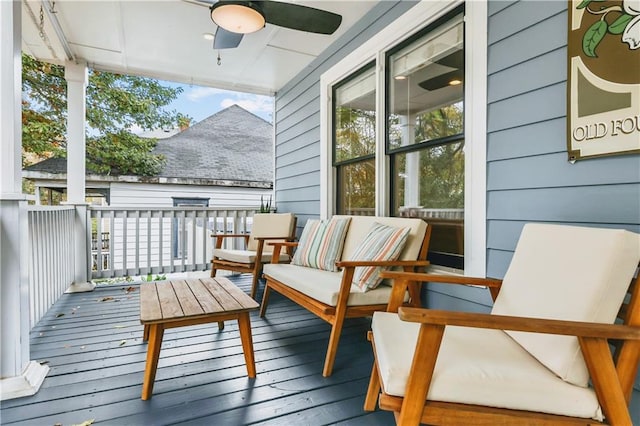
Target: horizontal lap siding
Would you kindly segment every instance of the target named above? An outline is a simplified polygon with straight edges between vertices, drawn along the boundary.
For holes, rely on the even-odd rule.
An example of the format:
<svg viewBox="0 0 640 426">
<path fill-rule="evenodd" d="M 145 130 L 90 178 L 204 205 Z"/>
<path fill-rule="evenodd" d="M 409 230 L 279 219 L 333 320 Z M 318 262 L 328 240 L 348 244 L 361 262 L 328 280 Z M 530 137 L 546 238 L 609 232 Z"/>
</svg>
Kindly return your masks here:
<svg viewBox="0 0 640 426">
<path fill-rule="evenodd" d="M 526 1 L 517 2 L 489 1 L 487 181 L 487 276 L 504 277 L 524 223 L 543 222 L 626 229 L 640 233 L 640 155 L 631 155 L 585 160 L 570 164 L 566 155 L 567 1 Z M 636 391 L 631 411 L 635 422 L 640 424 L 640 391 Z"/>
<path fill-rule="evenodd" d="M 532 221 L 552 222 L 623 228 L 637 232 L 640 227 L 640 157 L 636 155 L 586 160 L 571 164 L 566 159 L 566 56 L 567 2 L 520 1 L 507 3 L 496 1 L 489 3 L 488 114 L 487 188 L 488 272 L 501 276 L 509 263 L 512 251 L 524 223 Z M 495 246 L 493 242 L 509 240 L 511 244 Z"/>
<path fill-rule="evenodd" d="M 378 3 L 364 18 L 324 52 L 307 68 L 276 94 L 275 102 L 276 114 L 275 136 L 276 144 L 276 199 L 279 210 L 294 212 L 298 217 L 299 232 L 309 218 L 318 218 L 320 208 L 320 77 L 326 71 L 364 42 L 413 6 L 414 2 L 385 2 Z"/>
<path fill-rule="evenodd" d="M 110 189 L 110 205 L 117 207 L 138 207 L 143 206 L 152 207 L 173 207 L 173 197 L 182 198 L 209 198 L 209 207 L 241 207 L 250 206 L 260 207 L 260 195 L 268 196 L 272 191 L 261 189 L 220 187 L 189 185 L 145 184 L 113 183 Z"/>
</svg>

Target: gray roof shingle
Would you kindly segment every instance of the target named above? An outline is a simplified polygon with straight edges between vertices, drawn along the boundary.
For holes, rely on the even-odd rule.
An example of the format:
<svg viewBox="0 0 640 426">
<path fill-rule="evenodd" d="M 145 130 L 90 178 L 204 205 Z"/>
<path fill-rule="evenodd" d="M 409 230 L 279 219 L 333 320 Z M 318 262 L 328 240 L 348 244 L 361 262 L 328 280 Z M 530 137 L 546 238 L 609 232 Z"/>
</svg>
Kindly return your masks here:
<svg viewBox="0 0 640 426">
<path fill-rule="evenodd" d="M 181 177 L 244 181 L 273 181 L 273 146 L 272 125 L 261 118 L 236 105 L 232 105 L 185 130 L 169 138 L 158 141 L 153 153 L 164 155 L 167 160 L 165 168 L 159 175 L 165 177 Z"/>
<path fill-rule="evenodd" d="M 158 141 L 152 153 L 165 155 L 166 159 L 165 167 L 157 177 L 224 181 L 273 182 L 273 150 L 272 125 L 266 121 L 237 105 L 233 105 L 201 121 L 173 136 Z M 51 158 L 24 168 L 28 171 L 52 173 L 66 173 L 66 158 Z"/>
</svg>

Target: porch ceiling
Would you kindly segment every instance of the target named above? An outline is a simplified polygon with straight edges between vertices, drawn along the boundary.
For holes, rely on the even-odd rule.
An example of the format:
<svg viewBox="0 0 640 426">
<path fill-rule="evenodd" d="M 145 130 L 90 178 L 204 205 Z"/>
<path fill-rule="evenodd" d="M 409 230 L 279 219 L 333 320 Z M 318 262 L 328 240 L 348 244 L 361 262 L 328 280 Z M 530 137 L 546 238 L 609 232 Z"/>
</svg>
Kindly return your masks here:
<svg viewBox="0 0 640 426">
<path fill-rule="evenodd" d="M 61 64 L 71 56 L 75 59 L 86 61 L 91 68 L 127 74 L 144 76 L 178 82 L 260 94 L 273 94 L 308 65 L 316 57 L 374 7 L 377 1 L 289 1 L 322 9 L 343 15 L 342 25 L 332 36 L 313 34 L 281 28 L 269 24 L 262 30 L 245 36 L 237 49 L 220 50 L 221 66 L 216 64 L 217 52 L 212 49 L 212 41 L 204 39 L 203 33 L 215 34 L 216 26 L 210 19 L 208 9 L 183 0 L 124 1 L 75 1 L 23 0 L 22 17 L 22 49 L 41 60 Z M 41 31 L 41 4 L 44 24 Z"/>
</svg>

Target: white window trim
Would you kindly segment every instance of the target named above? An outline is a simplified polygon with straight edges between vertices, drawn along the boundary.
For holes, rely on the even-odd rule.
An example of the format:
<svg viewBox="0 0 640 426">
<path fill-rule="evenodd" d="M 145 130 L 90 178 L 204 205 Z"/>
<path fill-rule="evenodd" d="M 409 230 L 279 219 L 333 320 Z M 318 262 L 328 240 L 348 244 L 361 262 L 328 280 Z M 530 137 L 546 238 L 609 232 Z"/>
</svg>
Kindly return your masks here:
<svg viewBox="0 0 640 426">
<path fill-rule="evenodd" d="M 465 8 L 465 139 L 465 227 L 465 275 L 486 276 L 486 148 L 487 62 L 487 1 L 466 1 Z M 384 111 L 384 56 L 386 52 L 460 4 L 460 0 L 450 1 L 423 1 L 412 8 L 324 73 L 320 80 L 321 99 L 320 118 L 320 214 L 322 218 L 330 217 L 333 213 L 335 202 L 333 189 L 335 181 L 332 165 L 332 87 L 371 61 L 376 61 L 376 111 Z M 376 125 L 377 132 L 376 181 L 376 215 L 389 215 L 389 208 L 386 187 L 389 177 L 389 164 L 384 152 L 385 114 L 377 114 Z"/>
</svg>

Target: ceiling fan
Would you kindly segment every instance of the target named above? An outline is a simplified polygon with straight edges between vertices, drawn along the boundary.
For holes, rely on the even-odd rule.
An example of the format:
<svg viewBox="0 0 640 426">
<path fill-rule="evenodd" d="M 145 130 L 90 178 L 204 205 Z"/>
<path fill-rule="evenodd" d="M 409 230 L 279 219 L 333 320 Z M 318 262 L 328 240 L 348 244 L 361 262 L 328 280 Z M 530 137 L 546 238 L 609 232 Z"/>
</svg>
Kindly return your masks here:
<svg viewBox="0 0 640 426">
<path fill-rule="evenodd" d="M 340 26 L 342 19 L 341 15 L 307 6 L 276 1 L 257 1 L 223 0 L 214 1 L 200 0 L 183 0 L 189 3 L 209 7 L 212 21 L 218 26 L 214 38 L 213 49 L 225 49 L 237 47 L 245 34 L 255 32 L 263 28 L 266 23 L 286 28 L 302 31 L 321 34 L 332 34 Z"/>
<path fill-rule="evenodd" d="M 464 76 L 464 53 L 461 49 L 456 51 L 434 62 L 436 63 L 453 69 L 453 70 L 418 83 L 420 87 L 428 91 L 434 91 L 449 86 L 461 84 Z"/>
</svg>

